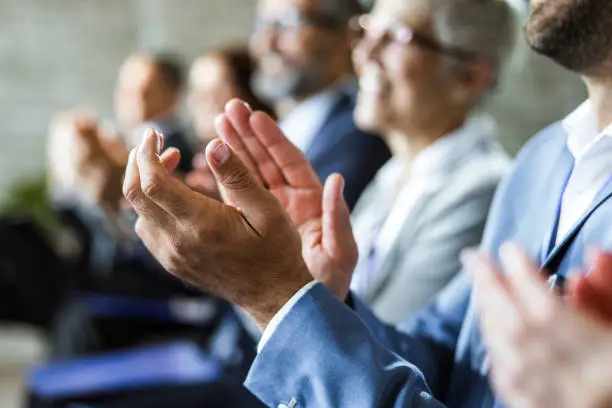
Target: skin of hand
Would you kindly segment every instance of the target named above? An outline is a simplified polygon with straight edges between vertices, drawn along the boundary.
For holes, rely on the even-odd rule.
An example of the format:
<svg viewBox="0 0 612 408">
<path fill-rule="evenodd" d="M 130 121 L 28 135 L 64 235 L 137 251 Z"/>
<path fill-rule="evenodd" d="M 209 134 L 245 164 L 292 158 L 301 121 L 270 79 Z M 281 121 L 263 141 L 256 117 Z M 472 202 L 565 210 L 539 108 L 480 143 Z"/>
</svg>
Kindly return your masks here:
<svg viewBox="0 0 612 408">
<path fill-rule="evenodd" d="M 56 117 L 51 125 L 49 135 L 49 145 L 50 171 L 53 181 L 58 183 L 67 189 L 77 192 L 84 192 L 96 202 L 106 208 L 117 209 L 121 197 L 121 181 L 127 161 L 128 152 L 122 141 L 117 138 L 113 139 L 105 137 L 99 129 L 95 119 L 81 113 L 73 112 L 67 112 Z"/>
<path fill-rule="evenodd" d="M 605 324 L 612 327 L 612 254 L 592 250 L 590 253 L 588 262 L 590 265 L 588 273 L 581 273 L 577 271 L 573 273 L 568 286 L 568 297 L 569 301 L 575 308 L 583 310 L 591 316 Z"/>
<path fill-rule="evenodd" d="M 501 250 L 503 274 L 486 255 L 470 250 L 463 253 L 462 258 L 465 268 L 473 274 L 474 280 L 473 298 L 480 318 L 480 328 L 490 361 L 490 379 L 493 388 L 509 407 L 522 408 L 599 408 L 612 407 L 612 331 L 599 321 L 568 304 L 549 292 L 544 281 L 539 275 L 539 269 L 517 245 L 505 244 Z"/>
<path fill-rule="evenodd" d="M 301 237 L 303 257 L 314 278 L 323 283 L 341 299 L 345 299 L 348 293 L 352 274 L 358 259 L 358 252 L 350 221 L 350 212 L 343 198 L 344 181 L 341 175 L 335 174 L 329 177 L 323 186 L 312 167 L 300 150 L 295 147 L 284 135 L 273 119 L 263 112 L 253 112 L 247 104 L 239 100 L 232 100 L 227 104 L 225 113 L 216 118 L 215 126 L 219 135 L 254 173 L 258 181 L 268 188 L 271 193 L 276 197 L 295 225 Z"/>
<path fill-rule="evenodd" d="M 170 175 L 168 162 L 178 162 L 179 153 L 175 151 L 160 158 L 163 139 L 156 131 L 149 130 L 140 145 L 130 153 L 123 188 L 124 195 L 138 214 L 136 231 L 150 251 L 170 273 L 198 287 L 224 298 L 245 310 L 263 330 L 278 311 L 299 289 L 313 279 L 302 257 L 300 236 L 277 199 L 259 183 L 231 149 L 220 140 L 213 141 L 207 146 L 206 157 L 229 205 L 222 203 L 193 191 L 183 183 Z"/>
</svg>

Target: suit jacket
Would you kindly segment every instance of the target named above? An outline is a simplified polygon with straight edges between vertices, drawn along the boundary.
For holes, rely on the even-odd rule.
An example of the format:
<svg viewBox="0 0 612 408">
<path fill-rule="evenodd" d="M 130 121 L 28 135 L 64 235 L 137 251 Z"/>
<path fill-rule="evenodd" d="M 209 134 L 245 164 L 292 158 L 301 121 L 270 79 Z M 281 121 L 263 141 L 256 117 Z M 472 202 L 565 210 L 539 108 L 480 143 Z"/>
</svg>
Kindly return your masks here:
<svg viewBox="0 0 612 408">
<path fill-rule="evenodd" d="M 165 147 L 173 147 L 178 149 L 182 155 L 177 169 L 184 173 L 188 173 L 193 169 L 194 147 L 186 133 L 181 130 L 177 130 L 165 136 Z"/>
<path fill-rule="evenodd" d="M 496 140 L 493 127 L 467 127 L 465 131 L 471 131 L 447 158 L 445 165 L 441 167 L 439 176 L 429 182 L 428 187 L 417 199 L 390 246 L 378 261 L 379 268 L 375 273 L 372 284 L 361 297 L 376 313 L 383 320 L 390 323 L 400 323 L 426 305 L 460 270 L 459 253 L 465 248 L 480 244 L 488 211 L 498 183 L 510 169 L 510 160 Z M 362 221 L 363 228 L 354 228 L 357 242 L 368 242 L 372 238 L 360 234 L 371 234 L 371 229 L 366 226 L 377 219 L 376 213 L 386 206 L 384 174 L 377 177 L 365 191 L 352 214 L 353 222 Z"/>
<path fill-rule="evenodd" d="M 482 342 L 471 296 L 470 278 L 460 274 L 427 309 L 405 324 L 395 327 L 384 325 L 362 304 L 356 301 L 354 311 L 338 300 L 320 283 L 301 298 L 281 322 L 253 364 L 246 382 L 248 388 L 271 407 L 294 400 L 294 407 L 430 407 L 477 408 L 502 407 L 503 403 L 491 392 L 487 379 L 486 351 Z M 559 123 L 544 130 L 527 145 L 518 157 L 515 168 L 500 185 L 492 206 L 483 239 L 482 249 L 496 257 L 502 242 L 513 241 L 522 244 L 533 259 L 540 260 L 543 268 L 564 277 L 583 263 L 585 248 L 592 246 L 608 251 L 612 249 L 612 182 L 602 189 L 587 211 L 568 234 L 556 245 L 552 232 L 558 220 L 558 208 L 564 186 L 573 166 L 573 158 L 566 146 L 566 134 Z"/>
<path fill-rule="evenodd" d="M 375 175 L 380 167 L 390 158 L 390 153 L 384 141 L 378 136 L 364 132 L 357 128 L 353 118 L 353 112 L 355 108 L 355 94 L 347 90 L 342 90 L 339 98 L 323 125 L 315 136 L 305 154 L 320 178 L 324 182 L 328 176 L 334 173 L 341 173 L 345 179 L 345 199 L 350 208 L 354 206 L 362 192 Z"/>
</svg>

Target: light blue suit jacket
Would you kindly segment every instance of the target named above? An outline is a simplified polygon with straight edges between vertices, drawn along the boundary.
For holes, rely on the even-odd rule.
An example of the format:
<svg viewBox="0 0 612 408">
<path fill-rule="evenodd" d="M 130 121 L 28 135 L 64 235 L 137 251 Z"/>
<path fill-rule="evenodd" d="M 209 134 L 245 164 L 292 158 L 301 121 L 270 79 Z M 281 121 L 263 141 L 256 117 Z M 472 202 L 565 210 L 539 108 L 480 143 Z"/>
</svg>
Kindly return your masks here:
<svg viewBox="0 0 612 408">
<path fill-rule="evenodd" d="M 280 324 L 253 364 L 245 385 L 267 405 L 276 407 L 280 404 L 297 407 L 447 407 L 460 408 L 501 407 L 503 403 L 493 395 L 488 384 L 485 360 L 486 352 L 482 342 L 470 297 L 471 286 L 467 275 L 459 275 L 430 306 L 411 321 L 396 328 L 384 325 L 364 306 L 357 303 L 354 311 L 335 298 L 326 288 L 319 284 L 301 298 Z M 540 133 L 522 151 L 511 174 L 500 185 L 492 206 L 481 247 L 496 257 L 502 242 L 509 241 L 521 243 L 531 256 L 552 272 L 564 276 L 573 268 L 581 265 L 586 246 L 612 250 L 612 183 L 608 183 L 598 195 L 590 208 L 559 245 L 554 245 L 555 227 L 557 223 L 560 198 L 573 167 L 573 159 L 566 146 L 566 134 L 560 124 L 554 124 Z"/>
</svg>

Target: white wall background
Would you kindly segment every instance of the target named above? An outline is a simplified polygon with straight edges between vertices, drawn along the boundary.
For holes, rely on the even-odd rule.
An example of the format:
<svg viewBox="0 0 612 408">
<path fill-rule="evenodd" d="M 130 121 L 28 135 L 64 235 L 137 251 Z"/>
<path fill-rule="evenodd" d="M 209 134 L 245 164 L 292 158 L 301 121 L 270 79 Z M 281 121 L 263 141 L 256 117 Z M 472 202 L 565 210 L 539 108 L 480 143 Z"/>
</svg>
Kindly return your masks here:
<svg viewBox="0 0 612 408">
<path fill-rule="evenodd" d="M 249 35 L 254 0 L 0 0 L 0 198 L 8 185 L 16 180 L 39 174 L 43 168 L 46 125 L 54 112 L 77 105 L 85 105 L 96 109 L 106 116 L 111 115 L 112 91 L 116 70 L 124 57 L 135 49 L 174 49 L 188 60 L 214 44 L 244 39 Z M 504 145 L 513 153 L 537 129 L 566 113 L 584 97 L 584 92 L 578 79 L 540 58 L 530 55 L 527 59 L 528 63 L 515 78 L 493 105 L 493 110 L 501 125 Z"/>
</svg>

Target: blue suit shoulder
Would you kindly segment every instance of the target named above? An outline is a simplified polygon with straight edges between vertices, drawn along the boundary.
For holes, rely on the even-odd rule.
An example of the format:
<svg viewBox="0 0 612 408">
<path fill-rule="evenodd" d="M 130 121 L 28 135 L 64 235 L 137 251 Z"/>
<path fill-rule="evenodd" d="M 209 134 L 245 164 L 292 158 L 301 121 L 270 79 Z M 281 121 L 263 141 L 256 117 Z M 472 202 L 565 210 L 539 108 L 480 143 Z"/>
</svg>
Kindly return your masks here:
<svg viewBox="0 0 612 408">
<path fill-rule="evenodd" d="M 377 135 L 363 131 L 357 127 L 353 117 L 355 106 L 354 96 L 345 95 L 338 102 L 330 114 L 327 120 L 315 138 L 313 145 L 306 154 L 323 182 L 330 174 L 339 173 L 345 177 L 345 198 L 350 208 L 352 208 L 365 188 L 374 177 L 378 171 L 391 156 L 390 152 L 384 140 Z"/>
</svg>

